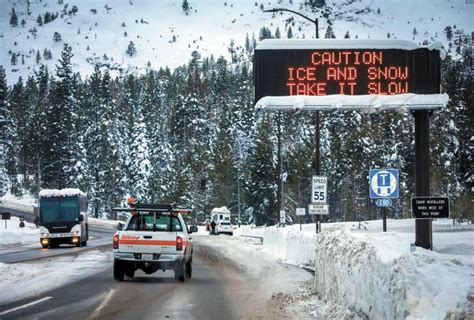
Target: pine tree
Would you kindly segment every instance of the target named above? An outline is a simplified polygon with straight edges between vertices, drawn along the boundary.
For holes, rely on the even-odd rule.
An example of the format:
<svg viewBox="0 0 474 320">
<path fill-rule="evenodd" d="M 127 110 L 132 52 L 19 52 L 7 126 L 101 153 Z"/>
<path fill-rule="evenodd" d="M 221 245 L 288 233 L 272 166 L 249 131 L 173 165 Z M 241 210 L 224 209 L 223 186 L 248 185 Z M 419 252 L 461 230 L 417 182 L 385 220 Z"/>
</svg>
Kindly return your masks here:
<svg viewBox="0 0 474 320">
<path fill-rule="evenodd" d="M 36 54 L 36 59 L 35 57 L 36 63 L 37 64 L 39 64 L 41 60 L 41 56 L 39 50 L 38 50 Z"/>
<path fill-rule="evenodd" d="M 36 22 L 37 22 L 39 26 L 42 26 L 43 24 L 43 20 L 41 15 L 38 15 Z"/>
<path fill-rule="evenodd" d="M 275 32 L 275 37 L 276 39 L 280 39 L 281 37 L 280 31 L 278 26 Z"/>
<path fill-rule="evenodd" d="M 247 34 L 246 32 L 245 47 L 245 51 L 246 53 L 250 53 L 252 50 L 250 41 L 249 36 L 248 32 Z"/>
<path fill-rule="evenodd" d="M 44 14 L 43 23 L 46 24 L 52 21 L 51 14 L 50 12 L 47 12 Z"/>
<path fill-rule="evenodd" d="M 328 25 L 327 30 L 326 28 L 325 38 L 328 39 L 332 38 L 336 38 L 331 25 Z"/>
<path fill-rule="evenodd" d="M 22 19 L 21 22 L 22 27 L 24 27 L 26 24 L 26 20 L 24 19 Z"/>
<path fill-rule="evenodd" d="M 131 41 L 130 41 L 128 46 L 126 52 L 131 57 L 135 54 L 136 54 L 137 50 L 136 52 L 135 44 Z"/>
<path fill-rule="evenodd" d="M 75 15 L 78 11 L 78 7 L 75 5 L 74 5 L 70 8 L 72 9 L 68 12 L 71 14 Z"/>
<path fill-rule="evenodd" d="M 453 31 L 451 26 L 447 26 L 444 30 L 446 34 L 446 37 L 448 41 L 451 41 L 453 37 Z"/>
<path fill-rule="evenodd" d="M 183 0 L 182 4 L 182 8 L 186 15 L 190 14 L 189 13 L 189 9 L 190 10 L 189 4 L 187 0 Z"/>
<path fill-rule="evenodd" d="M 293 35 L 291 25 L 288 29 L 287 34 L 287 38 L 289 39 L 293 38 Z"/>
<path fill-rule="evenodd" d="M 12 53 L 11 59 L 11 63 L 14 67 L 17 63 L 17 57 L 16 53 Z"/>
<path fill-rule="evenodd" d="M 53 39 L 56 43 L 57 42 L 61 41 L 61 34 L 57 32 L 54 32 Z"/>
<path fill-rule="evenodd" d="M 345 39 L 350 39 L 350 35 L 348 30 L 347 30 L 345 35 L 344 38 Z"/>
<path fill-rule="evenodd" d="M 235 63 L 236 61 L 236 54 L 235 43 L 234 39 L 231 39 L 230 42 L 228 49 L 228 50 L 231 55 L 231 59 L 232 63 Z"/>
<path fill-rule="evenodd" d="M 18 18 L 14 8 L 12 6 L 12 10 L 10 18 L 10 24 L 13 28 L 14 27 L 18 26 Z"/>
<path fill-rule="evenodd" d="M 71 57 L 73 56 L 71 47 L 65 43 L 56 67 L 56 79 L 52 84 L 50 99 L 44 126 L 49 135 L 45 139 L 44 144 L 45 148 L 50 151 L 44 154 L 44 166 L 49 165 L 44 171 L 42 175 L 43 185 L 48 188 L 62 188 L 69 185 L 69 181 L 74 179 L 75 169 L 74 157 L 75 146 L 78 141 L 74 141 L 75 117 L 78 115 L 74 105 L 76 101 L 75 94 L 75 82 L 72 67 Z"/>
<path fill-rule="evenodd" d="M 276 217 L 274 216 L 275 204 L 275 179 L 274 181 L 275 168 L 273 162 L 273 152 L 274 148 L 270 139 L 271 131 L 271 126 L 268 117 L 265 120 L 264 118 L 258 128 L 256 139 L 256 146 L 254 152 L 251 156 L 249 162 L 249 179 L 246 186 L 248 190 L 249 196 L 248 204 L 252 212 L 251 216 L 253 217 L 252 222 L 258 225 L 262 225 L 266 223 L 272 224 L 276 223 Z"/>
<path fill-rule="evenodd" d="M 7 190 L 8 180 L 6 173 L 5 164 L 5 159 L 7 147 L 8 143 L 10 139 L 9 134 L 10 127 L 9 122 L 10 117 L 9 108 L 7 100 L 7 94 L 8 90 L 5 71 L 3 67 L 0 64 L 0 196 L 3 196 Z"/>
</svg>

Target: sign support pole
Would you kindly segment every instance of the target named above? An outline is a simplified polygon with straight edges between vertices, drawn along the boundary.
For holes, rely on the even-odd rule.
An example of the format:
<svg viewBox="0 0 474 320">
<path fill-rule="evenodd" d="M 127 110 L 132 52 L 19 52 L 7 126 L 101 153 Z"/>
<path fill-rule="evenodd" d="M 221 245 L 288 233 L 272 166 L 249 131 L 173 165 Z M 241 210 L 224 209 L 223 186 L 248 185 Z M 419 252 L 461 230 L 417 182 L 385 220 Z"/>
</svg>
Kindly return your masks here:
<svg viewBox="0 0 474 320">
<path fill-rule="evenodd" d="M 422 196 L 430 196 L 430 161 L 429 138 L 429 123 L 430 111 L 426 110 L 417 110 L 412 112 L 415 119 L 415 195 L 419 197 Z M 432 241 L 432 219 L 415 219 L 415 245 L 432 251 L 433 246 Z"/>
<path fill-rule="evenodd" d="M 382 208 L 383 216 L 383 232 L 387 232 L 387 223 L 386 219 L 387 215 L 387 211 L 388 209 L 384 207 Z"/>
</svg>

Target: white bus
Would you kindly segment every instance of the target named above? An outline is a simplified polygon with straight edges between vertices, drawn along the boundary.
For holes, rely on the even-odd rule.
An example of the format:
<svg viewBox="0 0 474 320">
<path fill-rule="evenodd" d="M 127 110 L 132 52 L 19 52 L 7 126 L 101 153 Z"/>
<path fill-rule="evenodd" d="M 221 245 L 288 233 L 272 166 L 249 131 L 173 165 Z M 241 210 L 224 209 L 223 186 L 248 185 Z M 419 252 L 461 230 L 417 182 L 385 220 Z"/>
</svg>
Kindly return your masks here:
<svg viewBox="0 0 474 320">
<path fill-rule="evenodd" d="M 87 198 L 85 193 L 78 189 L 45 189 L 40 191 L 39 196 L 39 207 L 38 216 L 34 219 L 39 226 L 41 235 L 40 241 L 43 248 L 53 247 L 57 247 L 61 244 L 69 244 L 79 246 L 86 246 L 89 237 L 88 228 L 88 217 L 87 213 L 88 207 Z"/>
</svg>

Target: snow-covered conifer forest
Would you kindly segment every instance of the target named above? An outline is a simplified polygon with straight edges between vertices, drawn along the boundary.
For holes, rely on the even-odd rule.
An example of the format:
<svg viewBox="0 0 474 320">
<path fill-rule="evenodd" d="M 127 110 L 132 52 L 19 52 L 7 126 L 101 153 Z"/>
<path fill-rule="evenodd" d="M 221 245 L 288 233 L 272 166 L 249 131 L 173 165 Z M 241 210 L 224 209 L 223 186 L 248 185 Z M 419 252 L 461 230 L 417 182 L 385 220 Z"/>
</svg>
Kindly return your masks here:
<svg viewBox="0 0 474 320">
<path fill-rule="evenodd" d="M 186 10 L 180 1 L 167 1 L 158 14 L 155 1 L 123 1 L 119 2 L 51 0 L 1 1 L 0 61 L 0 191 L 19 195 L 24 192 L 36 193 L 39 188 L 77 187 L 88 193 L 93 214 L 104 216 L 129 194 L 150 201 L 173 202 L 192 207 L 203 214 L 214 207 L 227 205 L 233 213 L 237 213 L 237 179 L 240 179 L 243 220 L 271 224 L 275 223 L 278 185 L 277 115 L 254 112 L 252 57 L 257 42 L 266 38 L 312 38 L 315 27 L 288 14 L 263 13 L 262 8 L 284 6 L 320 17 L 322 36 L 341 38 L 398 38 L 426 44 L 441 40 L 448 54 L 442 63 L 442 90 L 451 97 L 447 107 L 431 115 L 432 194 L 451 197 L 453 214 L 465 218 L 474 213 L 472 194 L 474 187 L 473 157 L 474 119 L 472 69 L 473 21 L 466 20 L 462 1 L 434 1 L 433 8 L 417 14 L 424 18 L 411 20 L 409 15 L 396 15 L 399 26 L 390 22 L 390 1 L 368 6 L 367 1 L 345 1 L 344 5 L 322 1 L 274 1 L 270 3 L 255 1 L 189 1 Z M 414 120 L 408 112 L 384 112 L 369 114 L 354 112 L 322 113 L 322 173 L 328 176 L 331 220 L 379 219 L 379 212 L 368 197 L 368 169 L 391 166 L 400 169 L 400 199 L 394 203 L 393 218 L 410 216 L 410 200 L 414 193 Z M 282 115 L 284 173 L 287 210 L 293 212 L 300 198 L 309 203 L 311 168 L 314 146 L 314 123 L 307 113 Z M 443 14 L 459 20 L 442 20 Z"/>
</svg>

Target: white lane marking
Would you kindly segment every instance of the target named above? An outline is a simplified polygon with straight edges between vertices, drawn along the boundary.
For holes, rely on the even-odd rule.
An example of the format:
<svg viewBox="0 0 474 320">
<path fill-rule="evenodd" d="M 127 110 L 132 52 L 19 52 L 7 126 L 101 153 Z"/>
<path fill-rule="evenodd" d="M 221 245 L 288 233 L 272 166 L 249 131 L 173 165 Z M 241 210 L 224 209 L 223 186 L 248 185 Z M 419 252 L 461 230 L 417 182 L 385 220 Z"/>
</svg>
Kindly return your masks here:
<svg viewBox="0 0 474 320">
<path fill-rule="evenodd" d="M 52 298 L 52 297 L 48 296 L 50 297 L 45 297 L 35 301 L 31 302 L 27 304 L 10 309 L 0 312 L 0 316 L 6 315 L 6 314 L 20 310 L 37 304 L 48 300 Z"/>
<path fill-rule="evenodd" d="M 100 313 L 100 312 L 110 301 L 115 291 L 114 289 L 111 289 L 104 298 L 101 303 L 94 311 L 90 317 L 90 319 L 95 319 L 99 317 Z"/>
</svg>

